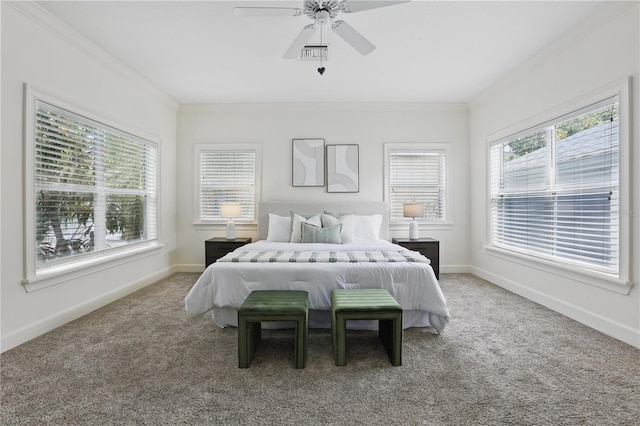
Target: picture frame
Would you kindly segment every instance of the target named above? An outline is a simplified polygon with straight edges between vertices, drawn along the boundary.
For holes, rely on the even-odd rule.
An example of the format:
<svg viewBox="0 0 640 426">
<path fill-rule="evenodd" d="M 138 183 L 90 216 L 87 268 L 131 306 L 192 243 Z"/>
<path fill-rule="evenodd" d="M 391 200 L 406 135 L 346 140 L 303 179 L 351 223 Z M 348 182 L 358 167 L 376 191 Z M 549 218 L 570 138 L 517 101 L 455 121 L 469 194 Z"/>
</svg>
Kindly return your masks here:
<svg viewBox="0 0 640 426">
<path fill-rule="evenodd" d="M 338 144 L 334 145 L 327 145 L 326 149 L 327 165 L 327 192 L 334 193 L 354 193 L 359 192 L 359 145 L 355 144 Z"/>
<path fill-rule="evenodd" d="M 313 139 L 292 139 L 292 186 L 297 187 L 321 187 L 325 186 L 325 139 L 315 138 Z"/>
</svg>

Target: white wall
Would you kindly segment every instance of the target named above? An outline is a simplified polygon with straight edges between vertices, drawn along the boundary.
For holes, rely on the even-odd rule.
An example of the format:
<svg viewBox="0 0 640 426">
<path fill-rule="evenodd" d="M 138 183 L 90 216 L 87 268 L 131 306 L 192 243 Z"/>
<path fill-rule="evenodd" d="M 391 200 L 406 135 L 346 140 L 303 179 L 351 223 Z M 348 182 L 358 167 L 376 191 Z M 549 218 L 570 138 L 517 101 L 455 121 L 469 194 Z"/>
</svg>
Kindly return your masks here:
<svg viewBox="0 0 640 426">
<path fill-rule="evenodd" d="M 311 104 L 252 104 L 181 106 L 178 115 L 178 148 L 177 155 L 179 175 L 177 181 L 179 209 L 177 213 L 178 253 L 177 263 L 192 270 L 202 270 L 204 266 L 204 240 L 214 236 L 224 236 L 224 228 L 206 229 L 193 227 L 194 163 L 194 145 L 202 143 L 235 143 L 246 142 L 261 143 L 263 155 L 262 172 L 262 201 L 312 200 L 338 201 L 343 200 L 383 201 L 383 142 L 415 142 L 450 143 L 452 175 L 451 194 L 452 225 L 450 229 L 422 230 L 420 235 L 441 240 L 441 272 L 468 268 L 469 262 L 467 243 L 469 229 L 468 182 L 468 113 L 465 105 L 394 104 L 369 104 L 365 103 L 345 104 L 315 103 Z M 292 142 L 293 138 L 324 138 L 326 144 L 351 143 L 359 145 L 360 174 L 360 193 L 330 194 L 323 188 L 304 188 L 291 186 Z M 257 237 L 254 229 L 237 229 L 237 235 Z M 406 227 L 391 236 L 408 236 Z"/>
<path fill-rule="evenodd" d="M 638 129 L 638 106 L 640 102 L 639 65 L 639 19 L 638 2 L 607 6 L 601 17 L 594 17 L 562 40 L 551 46 L 470 104 L 471 203 L 475 213 L 471 215 L 471 233 L 469 241 L 473 271 L 483 277 L 630 344 L 640 348 L 640 297 L 639 280 L 640 226 L 638 218 L 640 214 L 640 133 Z M 632 264 L 631 279 L 636 285 L 627 296 L 585 283 L 495 257 L 480 246 L 487 241 L 487 137 L 493 133 L 508 128 L 628 76 L 632 77 L 632 117 L 631 122 L 632 220 Z"/>
<path fill-rule="evenodd" d="M 2 209 L 1 214 L 1 343 L 3 351 L 78 317 L 170 273 L 175 249 L 175 143 L 177 108 L 176 103 L 52 18 L 32 3 L 2 3 L 1 22 L 2 87 L 1 176 Z M 23 86 L 25 82 L 39 89 L 129 129 L 137 129 L 145 135 L 154 135 L 160 139 L 161 172 L 160 193 L 160 239 L 167 246 L 149 257 L 29 293 L 22 287 L 24 242 L 23 177 Z"/>
</svg>

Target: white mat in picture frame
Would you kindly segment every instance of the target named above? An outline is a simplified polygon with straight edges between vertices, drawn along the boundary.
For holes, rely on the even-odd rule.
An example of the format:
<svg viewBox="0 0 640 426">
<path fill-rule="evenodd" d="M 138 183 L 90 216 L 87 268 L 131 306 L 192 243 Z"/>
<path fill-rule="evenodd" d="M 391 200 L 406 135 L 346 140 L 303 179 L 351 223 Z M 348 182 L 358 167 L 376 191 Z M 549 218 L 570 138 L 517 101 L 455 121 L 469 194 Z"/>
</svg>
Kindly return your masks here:
<svg viewBox="0 0 640 426">
<path fill-rule="evenodd" d="M 325 185 L 324 173 L 325 157 L 325 143 L 324 139 L 314 139 L 292 139 L 292 186 L 297 187 L 321 187 Z"/>
<path fill-rule="evenodd" d="M 345 193 L 354 192 L 359 192 L 359 145 L 355 144 L 345 144 L 341 145 L 327 145 L 326 149 L 327 161 L 327 192 Z"/>
</svg>

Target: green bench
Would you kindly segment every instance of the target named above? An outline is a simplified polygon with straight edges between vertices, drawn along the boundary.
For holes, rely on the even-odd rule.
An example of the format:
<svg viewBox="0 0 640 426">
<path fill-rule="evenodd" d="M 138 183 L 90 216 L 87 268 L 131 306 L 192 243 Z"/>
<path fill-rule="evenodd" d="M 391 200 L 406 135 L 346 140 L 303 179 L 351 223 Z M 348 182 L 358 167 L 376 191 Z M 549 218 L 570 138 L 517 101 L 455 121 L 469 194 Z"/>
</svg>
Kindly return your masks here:
<svg viewBox="0 0 640 426">
<path fill-rule="evenodd" d="M 402 362 L 402 308 L 386 289 L 333 289 L 332 295 L 331 324 L 335 365 L 340 366 L 346 365 L 346 320 L 379 320 L 379 336 L 392 364 L 399 367 Z"/>
<path fill-rule="evenodd" d="M 307 355 L 308 319 L 308 292 L 293 290 L 258 290 L 250 293 L 238 311 L 238 356 L 239 368 L 249 368 L 256 348 L 261 339 L 261 322 L 278 321 L 291 321 L 295 323 L 295 368 L 305 368 Z"/>
</svg>

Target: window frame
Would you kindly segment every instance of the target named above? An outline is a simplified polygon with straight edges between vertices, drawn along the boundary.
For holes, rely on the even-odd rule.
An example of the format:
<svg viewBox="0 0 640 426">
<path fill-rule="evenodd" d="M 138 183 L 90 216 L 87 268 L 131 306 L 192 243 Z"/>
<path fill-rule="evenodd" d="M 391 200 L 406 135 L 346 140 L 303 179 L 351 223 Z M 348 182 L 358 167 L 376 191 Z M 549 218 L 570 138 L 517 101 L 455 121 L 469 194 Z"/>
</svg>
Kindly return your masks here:
<svg viewBox="0 0 640 426">
<path fill-rule="evenodd" d="M 383 144 L 384 160 L 384 201 L 388 203 L 389 226 L 390 231 L 407 230 L 411 219 L 407 218 L 391 221 L 391 180 L 390 161 L 391 153 L 395 152 L 412 150 L 433 153 L 444 154 L 444 200 L 442 200 L 444 212 L 444 217 L 440 220 L 435 220 L 415 219 L 419 224 L 419 229 L 449 229 L 453 226 L 452 215 L 451 191 L 452 175 L 453 177 L 452 167 L 451 144 L 444 142 L 387 142 Z"/>
<path fill-rule="evenodd" d="M 588 284 L 620 293 L 628 294 L 632 286 L 630 279 L 630 219 L 631 214 L 630 181 L 630 135 L 629 78 L 625 78 L 540 114 L 490 135 L 487 139 L 485 148 L 486 156 L 486 231 L 484 249 L 490 254 L 503 259 Z M 619 111 L 619 198 L 619 259 L 618 271 L 616 275 L 542 258 L 537 258 L 512 250 L 494 245 L 492 231 L 491 170 L 491 149 L 494 144 L 542 129 L 551 122 L 563 119 L 614 97 L 618 97 Z"/>
<path fill-rule="evenodd" d="M 109 268 L 141 259 L 155 254 L 165 246 L 160 241 L 161 228 L 160 217 L 160 175 L 161 153 L 159 138 L 136 129 L 131 129 L 127 126 L 102 117 L 74 104 L 24 83 L 24 92 L 24 154 L 23 161 L 24 171 L 23 204 L 24 212 L 23 233 L 24 255 L 22 284 L 27 292 L 34 291 L 87 275 Z M 35 197 L 36 181 L 35 177 L 36 169 L 35 159 L 36 145 L 35 137 L 36 107 L 38 101 L 46 103 L 125 133 L 155 144 L 157 152 L 157 163 L 154 177 L 156 184 L 155 237 L 131 244 L 100 251 L 65 262 L 58 263 L 46 268 L 37 268 L 36 251 L 32 249 L 36 236 L 36 214 Z"/>
<path fill-rule="evenodd" d="M 258 212 L 258 205 L 261 199 L 261 175 L 262 153 L 262 145 L 258 143 L 208 143 L 204 144 L 195 144 L 194 149 L 194 184 L 193 225 L 197 227 L 212 229 L 221 229 L 227 225 L 228 218 L 219 218 L 211 220 L 204 220 L 200 217 L 202 188 L 200 176 L 201 172 L 201 166 L 200 157 L 202 152 L 212 151 L 217 152 L 244 152 L 251 151 L 255 153 L 254 188 L 254 204 L 253 219 L 250 220 L 239 218 L 234 219 L 236 226 L 245 227 L 247 226 L 257 228 Z"/>
</svg>

